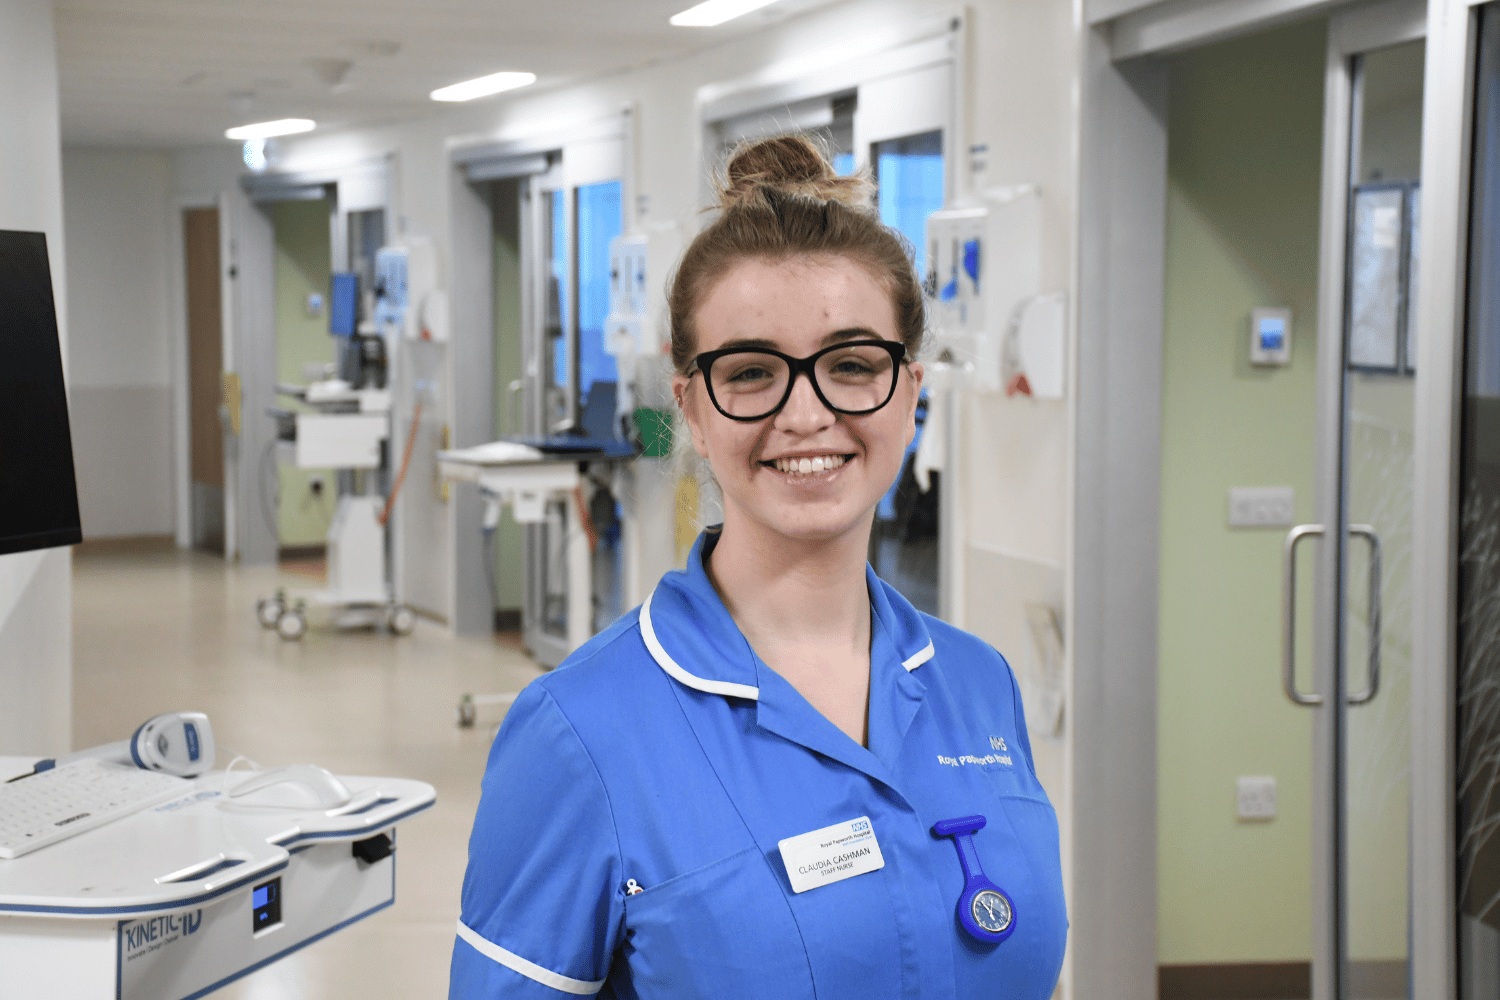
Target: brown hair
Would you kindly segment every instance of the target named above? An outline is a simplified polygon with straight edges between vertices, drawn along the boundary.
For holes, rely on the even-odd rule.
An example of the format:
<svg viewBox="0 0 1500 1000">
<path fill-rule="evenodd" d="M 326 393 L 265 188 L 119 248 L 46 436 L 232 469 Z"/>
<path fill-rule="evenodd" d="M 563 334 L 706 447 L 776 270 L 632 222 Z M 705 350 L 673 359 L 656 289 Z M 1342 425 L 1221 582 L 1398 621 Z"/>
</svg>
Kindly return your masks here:
<svg viewBox="0 0 1500 1000">
<path fill-rule="evenodd" d="M 669 293 L 672 362 L 677 373 L 685 373 L 697 351 L 696 310 L 716 282 L 741 260 L 758 258 L 778 261 L 799 255 L 829 255 L 847 257 L 862 265 L 889 293 L 900 338 L 913 358 L 921 347 L 924 325 L 923 299 L 907 239 L 881 222 L 871 200 L 873 186 L 865 177 L 840 177 L 814 143 L 800 135 L 784 135 L 744 144 L 729 159 L 726 180 L 719 185 L 719 216 L 692 241 L 680 262 Z"/>
</svg>

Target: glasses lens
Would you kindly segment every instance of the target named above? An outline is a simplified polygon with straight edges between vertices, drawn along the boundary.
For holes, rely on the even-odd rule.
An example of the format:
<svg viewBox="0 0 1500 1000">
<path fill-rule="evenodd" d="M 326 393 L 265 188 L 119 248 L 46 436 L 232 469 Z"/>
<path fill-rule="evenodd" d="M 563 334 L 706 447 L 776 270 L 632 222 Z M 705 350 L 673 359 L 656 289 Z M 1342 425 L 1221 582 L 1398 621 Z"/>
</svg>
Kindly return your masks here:
<svg viewBox="0 0 1500 1000">
<path fill-rule="evenodd" d="M 817 382 L 828 402 L 837 410 L 859 413 L 880 407 L 888 399 L 897 371 L 896 362 L 889 351 L 877 346 L 853 344 L 824 354 L 816 363 Z"/>
<path fill-rule="evenodd" d="M 787 363 L 777 356 L 755 352 L 737 352 L 719 358 L 712 363 L 708 374 L 715 401 L 724 412 L 733 417 L 757 417 L 769 413 L 780 403 L 788 381 L 789 369 Z"/>
</svg>

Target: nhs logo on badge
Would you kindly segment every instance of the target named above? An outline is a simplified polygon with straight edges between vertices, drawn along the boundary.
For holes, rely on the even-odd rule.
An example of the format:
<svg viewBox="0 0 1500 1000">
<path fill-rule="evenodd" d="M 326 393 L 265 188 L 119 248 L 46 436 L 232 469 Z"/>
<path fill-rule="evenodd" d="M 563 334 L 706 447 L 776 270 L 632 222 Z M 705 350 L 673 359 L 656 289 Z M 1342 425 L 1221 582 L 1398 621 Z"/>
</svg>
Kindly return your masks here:
<svg viewBox="0 0 1500 1000">
<path fill-rule="evenodd" d="M 992 750 L 1003 752 L 1008 752 L 1008 748 L 1005 739 L 1001 737 L 990 736 L 989 741 Z"/>
</svg>

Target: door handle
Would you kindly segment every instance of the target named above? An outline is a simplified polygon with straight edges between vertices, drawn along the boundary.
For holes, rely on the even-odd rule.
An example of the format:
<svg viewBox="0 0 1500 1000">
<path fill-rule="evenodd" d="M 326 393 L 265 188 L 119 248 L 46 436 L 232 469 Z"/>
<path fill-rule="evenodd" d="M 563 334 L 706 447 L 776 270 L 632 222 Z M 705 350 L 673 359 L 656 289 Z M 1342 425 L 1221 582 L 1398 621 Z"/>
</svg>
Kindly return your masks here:
<svg viewBox="0 0 1500 1000">
<path fill-rule="evenodd" d="M 1382 601 L 1381 597 L 1382 575 L 1381 545 L 1378 535 L 1372 526 L 1365 524 L 1351 524 L 1348 529 L 1350 534 L 1364 538 L 1369 546 L 1369 600 L 1367 687 L 1362 693 L 1349 695 L 1347 699 L 1349 705 L 1360 705 L 1370 702 L 1378 693 L 1380 681 L 1382 631 Z"/>
<path fill-rule="evenodd" d="M 1323 703 L 1322 695 L 1303 693 L 1296 688 L 1295 676 L 1296 634 L 1295 621 L 1296 599 L 1296 552 L 1298 544 L 1303 538 L 1315 536 L 1320 537 L 1324 534 L 1324 526 L 1316 524 L 1305 524 L 1293 527 L 1287 536 L 1284 546 L 1283 613 L 1283 684 L 1286 695 L 1295 704 L 1305 706 L 1317 706 Z"/>
</svg>

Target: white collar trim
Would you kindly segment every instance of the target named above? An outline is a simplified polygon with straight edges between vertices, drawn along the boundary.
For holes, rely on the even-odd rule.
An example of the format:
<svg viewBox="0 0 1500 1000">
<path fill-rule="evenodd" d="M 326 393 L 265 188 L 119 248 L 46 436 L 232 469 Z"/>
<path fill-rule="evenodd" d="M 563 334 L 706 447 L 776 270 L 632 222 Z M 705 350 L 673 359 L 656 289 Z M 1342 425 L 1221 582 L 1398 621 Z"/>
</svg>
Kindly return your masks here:
<svg viewBox="0 0 1500 1000">
<path fill-rule="evenodd" d="M 642 605 L 639 618 L 643 639 L 653 658 L 666 673 L 681 683 L 693 689 L 724 696 L 758 700 L 758 687 L 743 684 L 705 679 L 690 673 L 682 667 L 665 651 L 656 634 L 650 613 L 654 590 Z"/>
<path fill-rule="evenodd" d="M 654 589 L 642 605 L 639 619 L 643 639 L 653 658 L 665 672 L 688 687 L 705 692 L 758 701 L 758 687 L 730 682 L 710 680 L 696 676 L 683 668 L 667 653 L 657 637 L 651 617 L 650 611 L 655 592 Z M 902 662 L 902 666 L 909 672 L 931 659 L 936 652 L 930 640 L 925 647 Z"/>
<path fill-rule="evenodd" d="M 934 646 L 930 640 L 929 643 L 920 651 L 903 661 L 902 665 L 909 672 L 931 659 L 935 654 Z"/>
</svg>

